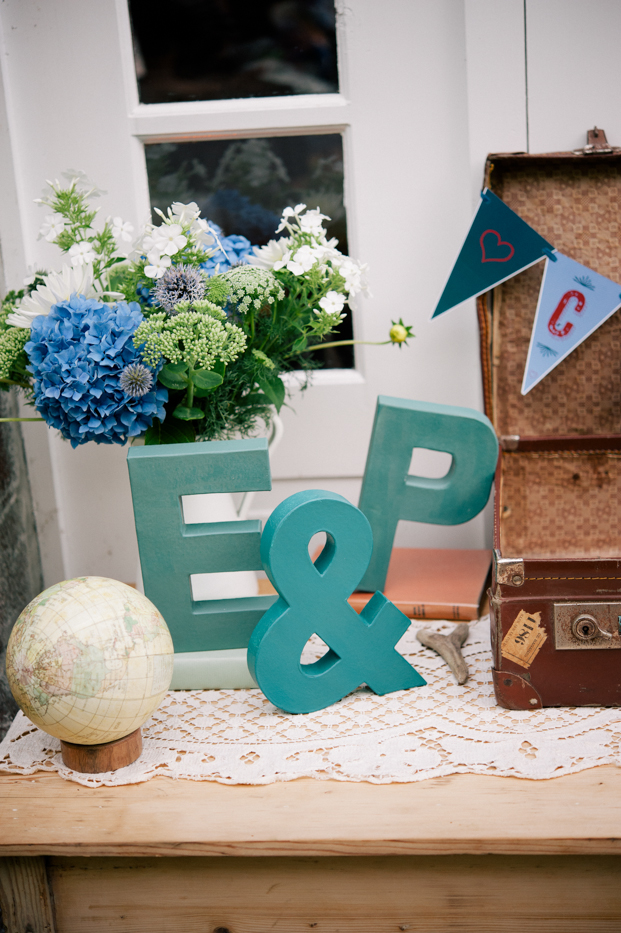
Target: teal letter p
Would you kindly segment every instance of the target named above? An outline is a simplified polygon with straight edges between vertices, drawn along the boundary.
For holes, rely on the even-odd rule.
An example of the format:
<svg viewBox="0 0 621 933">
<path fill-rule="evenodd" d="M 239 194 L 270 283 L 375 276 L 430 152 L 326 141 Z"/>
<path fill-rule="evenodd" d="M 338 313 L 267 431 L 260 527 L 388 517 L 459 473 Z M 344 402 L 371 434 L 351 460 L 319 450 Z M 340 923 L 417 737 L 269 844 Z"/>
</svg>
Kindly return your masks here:
<svg viewBox="0 0 621 933">
<path fill-rule="evenodd" d="M 374 551 L 368 569 L 359 586 L 364 591 L 380 590 L 384 587 L 398 521 L 405 520 L 444 525 L 462 524 L 476 516 L 487 503 L 498 457 L 498 442 L 491 422 L 482 414 L 472 409 L 380 396 L 378 402 L 359 503 L 359 507 L 371 524 L 374 541 Z M 440 480 L 408 475 L 413 448 L 424 448 L 451 453 L 453 460 L 448 473 Z"/>
</svg>

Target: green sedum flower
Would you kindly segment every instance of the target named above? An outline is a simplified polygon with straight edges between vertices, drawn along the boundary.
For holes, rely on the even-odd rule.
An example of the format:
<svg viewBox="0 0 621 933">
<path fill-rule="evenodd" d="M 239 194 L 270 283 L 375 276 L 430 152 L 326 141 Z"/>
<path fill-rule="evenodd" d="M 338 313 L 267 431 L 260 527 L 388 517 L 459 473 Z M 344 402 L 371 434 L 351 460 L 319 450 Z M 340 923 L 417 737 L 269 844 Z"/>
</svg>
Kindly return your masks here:
<svg viewBox="0 0 621 933">
<path fill-rule="evenodd" d="M 176 313 L 181 313 L 190 311 L 199 312 L 221 321 L 226 321 L 226 314 L 222 308 L 207 299 L 201 299 L 193 302 L 183 301 L 178 303 L 175 309 Z"/>
<path fill-rule="evenodd" d="M 146 364 L 153 367 L 157 366 L 163 357 L 172 363 L 184 362 L 190 366 L 210 370 L 216 362 L 231 363 L 245 350 L 247 339 L 242 329 L 228 322 L 224 323 L 211 315 L 193 311 L 184 311 L 171 318 L 164 311 L 153 314 L 139 325 L 134 336 L 134 345 L 141 348 L 142 357 Z"/>
<path fill-rule="evenodd" d="M 22 373 L 27 362 L 24 353 L 24 347 L 30 338 L 30 330 L 26 328 L 10 327 L 0 333 L 0 381 L 14 381 L 17 373 Z"/>
</svg>

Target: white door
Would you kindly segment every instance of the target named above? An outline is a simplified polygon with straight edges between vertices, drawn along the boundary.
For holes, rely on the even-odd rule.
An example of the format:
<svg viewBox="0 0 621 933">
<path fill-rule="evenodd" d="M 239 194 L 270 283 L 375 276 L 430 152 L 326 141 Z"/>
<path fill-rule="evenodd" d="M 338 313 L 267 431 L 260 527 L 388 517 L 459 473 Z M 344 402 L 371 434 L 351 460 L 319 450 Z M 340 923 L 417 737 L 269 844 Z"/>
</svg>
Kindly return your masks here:
<svg viewBox="0 0 621 933">
<path fill-rule="evenodd" d="M 343 133 L 347 217 L 350 253 L 368 263 L 372 298 L 359 298 L 353 313 L 356 339 L 385 340 L 391 319 L 403 317 L 417 335 L 409 348 L 358 346 L 353 370 L 324 370 L 304 395 L 295 394 L 285 415 L 286 435 L 273 463 L 274 491 L 255 498 L 255 515 L 264 517 L 278 501 L 299 488 L 319 487 L 337 490 L 356 502 L 378 393 L 481 408 L 477 329 L 471 302 L 430 324 L 429 317 L 468 224 L 487 151 L 532 150 L 568 149 L 583 144 L 584 131 L 595 122 L 606 129 L 612 142 L 621 142 L 621 117 L 615 98 L 619 67 L 615 51 L 621 28 L 621 9 L 615 0 L 446 0 L 338 0 L 339 93 L 167 104 L 139 104 L 126 0 L 5 0 L 0 10 L 4 124 L 0 145 L 2 160 L 0 234 L 7 287 L 20 286 L 27 264 L 54 266 L 59 253 L 37 237 L 43 214 L 33 202 L 45 180 L 70 167 L 80 168 L 108 192 L 101 202 L 103 215 L 122 215 L 138 227 L 150 214 L 143 144 L 153 141 L 333 133 Z M 91 572 L 132 582 L 137 556 L 124 449 L 89 444 L 75 451 L 40 424 L 24 426 L 47 581 Z M 482 547 L 487 539 L 483 516 L 454 529 L 410 525 L 399 530 L 399 542 L 413 545 Z M 580 44 L 580 68 L 575 55 L 577 34 Z"/>
</svg>

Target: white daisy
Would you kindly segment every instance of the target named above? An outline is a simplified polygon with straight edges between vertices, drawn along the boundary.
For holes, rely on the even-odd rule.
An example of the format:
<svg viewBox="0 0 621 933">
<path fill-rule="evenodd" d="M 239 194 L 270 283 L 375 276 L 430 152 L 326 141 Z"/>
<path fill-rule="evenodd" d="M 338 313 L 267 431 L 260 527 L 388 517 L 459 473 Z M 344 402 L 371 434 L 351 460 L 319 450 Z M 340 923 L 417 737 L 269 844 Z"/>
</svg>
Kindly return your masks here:
<svg viewBox="0 0 621 933">
<path fill-rule="evenodd" d="M 95 297 L 96 293 L 93 284 L 93 271 L 91 265 L 83 265 L 73 268 L 65 264 L 59 272 L 54 272 L 44 276 L 44 283 L 22 299 L 16 310 L 7 316 L 7 323 L 13 326 L 29 329 L 35 317 L 42 315 L 48 315 L 53 305 L 70 298 L 72 294 L 81 294 L 88 298 Z"/>
<path fill-rule="evenodd" d="M 254 247 L 253 250 L 255 255 L 254 264 L 263 268 L 270 270 L 274 268 L 276 262 L 282 262 L 286 254 L 288 259 L 288 251 L 291 242 L 289 238 L 283 238 L 276 240 L 270 240 L 266 245 L 259 247 Z"/>
</svg>

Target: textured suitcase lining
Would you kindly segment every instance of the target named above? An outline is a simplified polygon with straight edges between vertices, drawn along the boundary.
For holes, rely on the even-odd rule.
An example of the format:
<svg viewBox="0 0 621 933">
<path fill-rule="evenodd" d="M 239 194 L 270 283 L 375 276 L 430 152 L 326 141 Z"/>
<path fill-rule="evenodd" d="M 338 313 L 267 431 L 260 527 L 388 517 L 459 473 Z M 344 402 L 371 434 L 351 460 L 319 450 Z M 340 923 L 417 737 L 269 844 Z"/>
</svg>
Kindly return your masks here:
<svg viewBox="0 0 621 933">
<path fill-rule="evenodd" d="M 621 434 L 621 312 L 616 313 L 525 397 L 520 394 L 522 379 L 543 270 L 541 262 L 494 290 L 492 379 L 494 404 L 493 421 L 499 435 Z M 503 165 L 501 160 L 491 174 L 491 187 L 503 200 L 562 252 L 617 282 L 621 281 L 621 166 L 618 158 L 604 164 L 594 157 L 592 162 L 556 161 Z"/>
<path fill-rule="evenodd" d="M 503 452 L 503 462 L 500 507 L 500 529 L 501 551 L 504 555 L 519 555 L 525 558 L 608 558 L 621 556 L 619 517 L 621 513 L 621 451 L 564 451 L 560 452 Z"/>
</svg>

